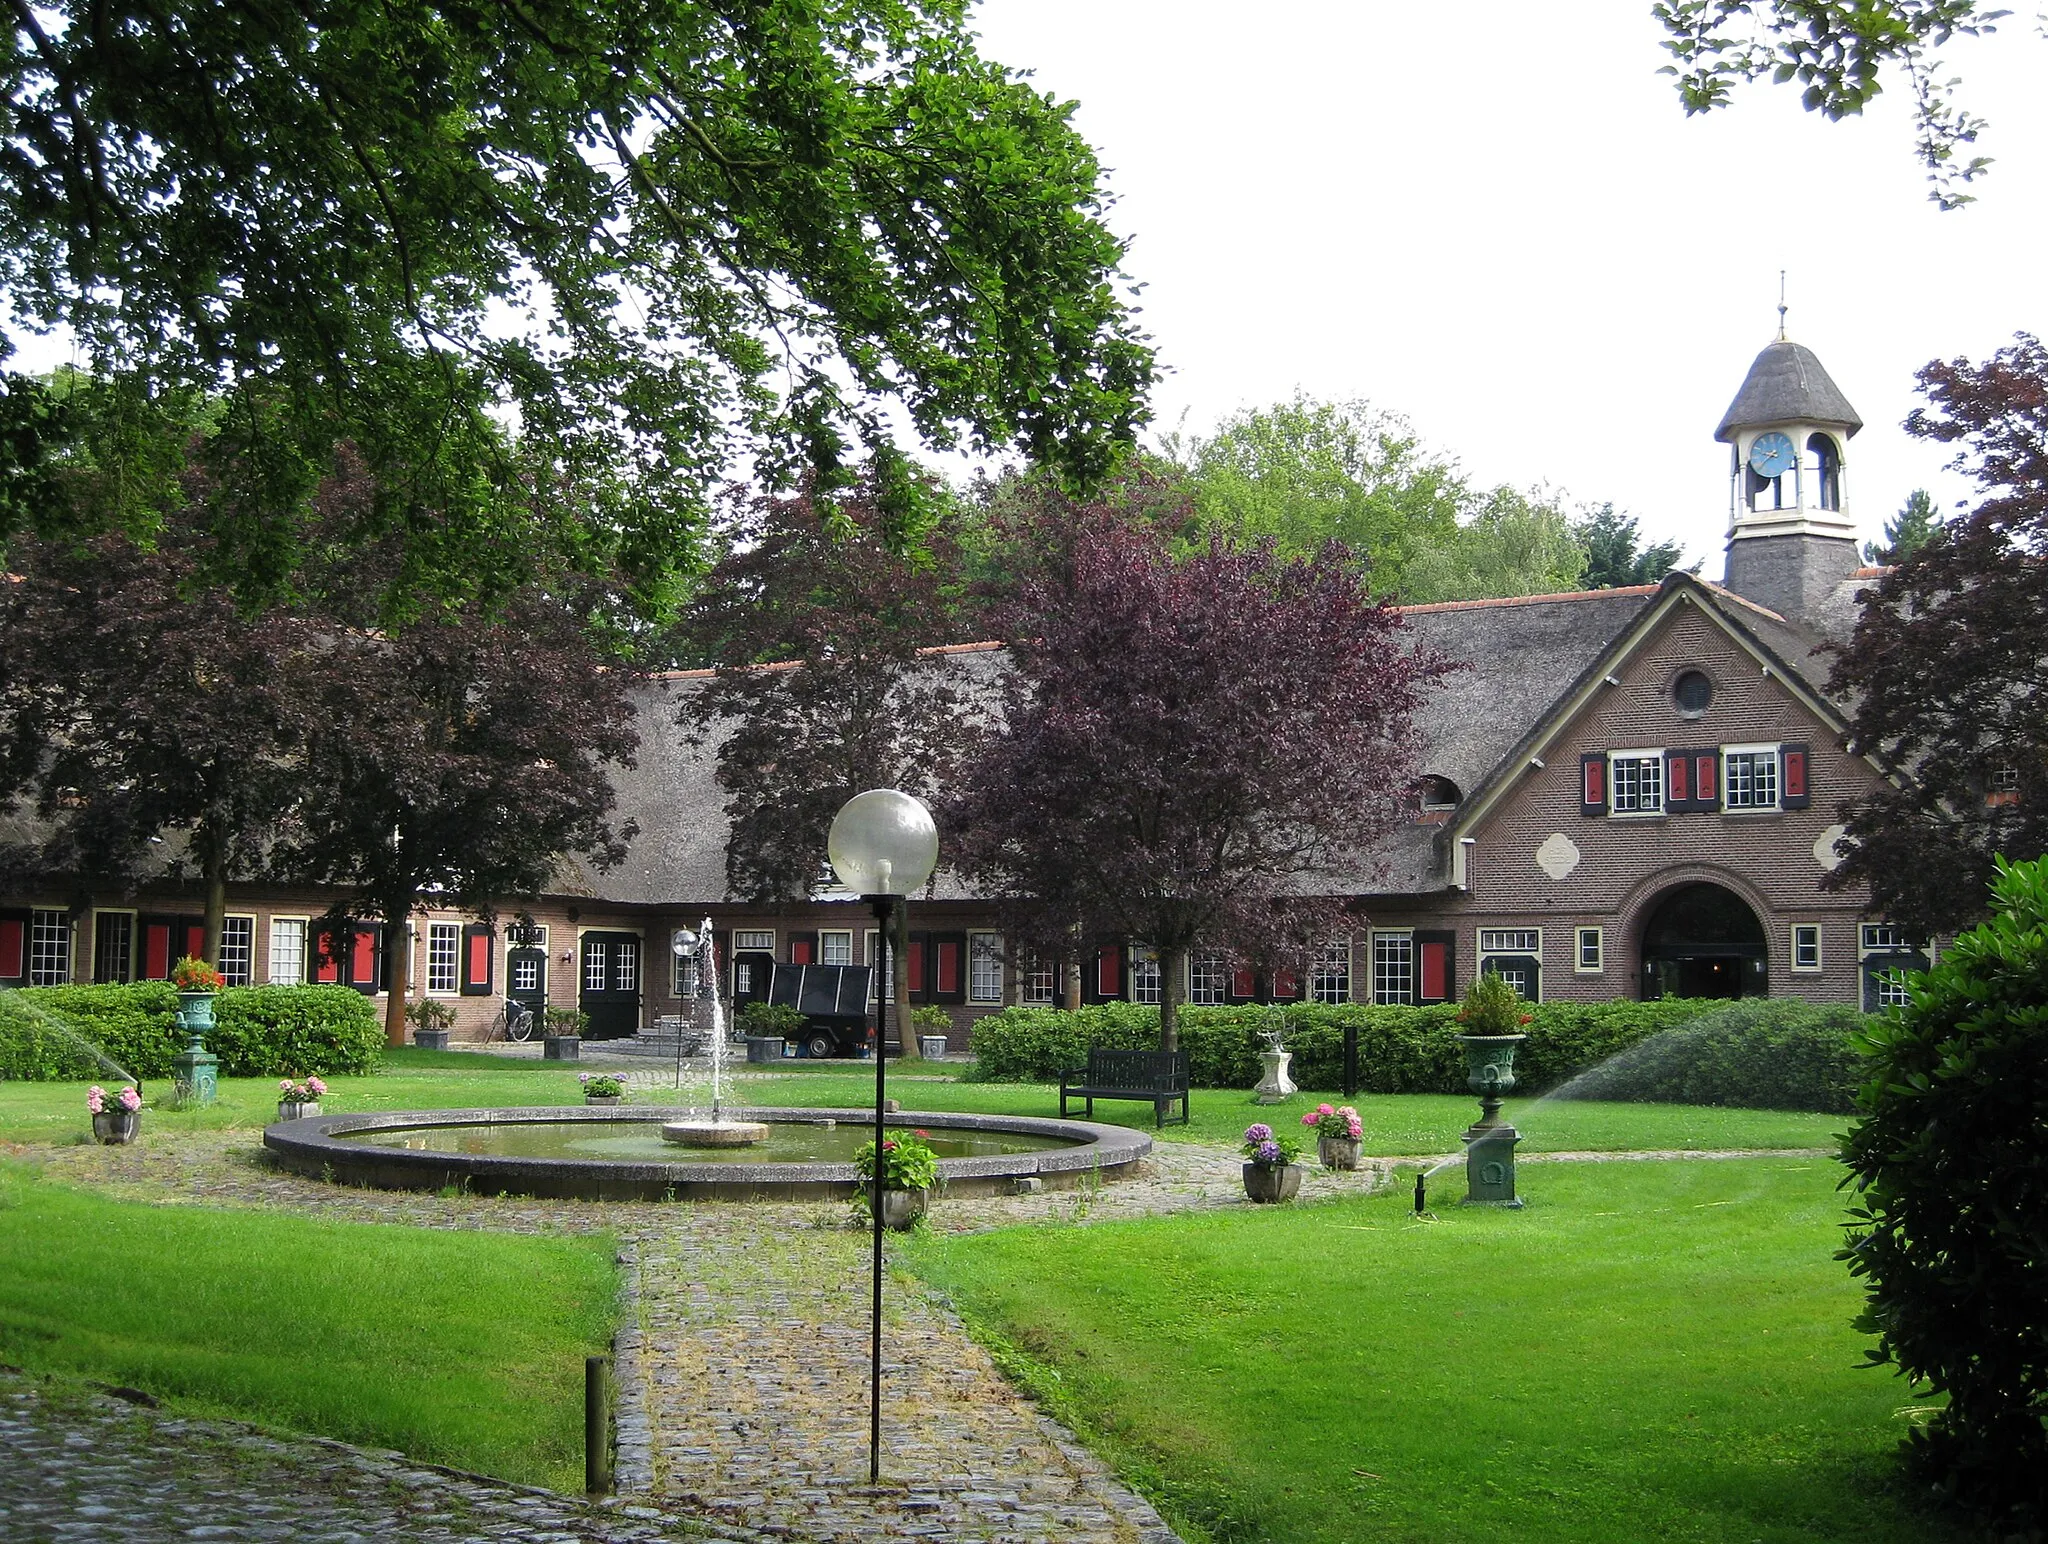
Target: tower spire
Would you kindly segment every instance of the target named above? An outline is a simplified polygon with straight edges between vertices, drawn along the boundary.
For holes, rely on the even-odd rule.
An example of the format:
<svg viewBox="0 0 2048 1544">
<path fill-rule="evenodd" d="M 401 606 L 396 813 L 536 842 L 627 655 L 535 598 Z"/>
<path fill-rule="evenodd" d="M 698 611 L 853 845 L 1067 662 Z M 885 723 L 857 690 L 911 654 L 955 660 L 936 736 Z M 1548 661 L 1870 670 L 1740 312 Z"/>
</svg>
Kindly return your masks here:
<svg viewBox="0 0 2048 1544">
<path fill-rule="evenodd" d="M 1787 311 L 1786 296 L 1786 270 L 1780 269 L 1780 299 L 1778 305 L 1778 310 L 1780 321 L 1780 328 L 1778 338 L 1780 342 L 1787 341 L 1786 320 Z"/>
</svg>

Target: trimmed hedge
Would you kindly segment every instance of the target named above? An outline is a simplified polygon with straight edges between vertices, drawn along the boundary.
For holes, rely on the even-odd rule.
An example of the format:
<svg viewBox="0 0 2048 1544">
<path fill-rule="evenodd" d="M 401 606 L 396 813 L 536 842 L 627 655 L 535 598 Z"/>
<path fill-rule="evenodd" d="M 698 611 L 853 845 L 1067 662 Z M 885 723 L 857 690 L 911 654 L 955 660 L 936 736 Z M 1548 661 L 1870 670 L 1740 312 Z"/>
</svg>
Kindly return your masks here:
<svg viewBox="0 0 2048 1544">
<path fill-rule="evenodd" d="M 166 982 L 36 988 L 0 994 L 0 1078 L 22 1080 L 79 1080 L 113 1075 L 71 1036 L 81 1037 L 139 1079 L 164 1079 L 172 1074 L 172 1059 L 188 1042 L 176 1024 L 177 994 Z M 383 1030 L 372 1001 L 344 986 L 227 988 L 216 996 L 216 1025 L 205 1040 L 226 1076 L 265 1076 L 364 1073 L 374 1067 L 383 1046 Z"/>
<path fill-rule="evenodd" d="M 1676 1061 L 1642 1073 L 1644 1092 L 1603 1092 L 1582 1097 L 1657 1099 L 1699 1103 L 1755 1104 L 1750 1095 L 1767 1096 L 1757 1108 L 1842 1109 L 1860 1076 L 1848 1038 L 1863 1020 L 1847 1009 L 1820 1009 L 1795 1001 L 1734 1004 L 1705 998 L 1534 1004 L 1516 1069 L 1522 1092 L 1543 1094 L 1643 1042 L 1671 1040 L 1668 1031 L 1733 1014 L 1726 1031 L 1704 1031 L 1684 1040 L 1705 1065 L 1682 1075 Z M 1283 1042 L 1294 1055 L 1290 1073 L 1303 1088 L 1330 1090 L 1341 1086 L 1344 1031 L 1355 1024 L 1359 1040 L 1359 1088 L 1364 1093 L 1467 1093 L 1463 1053 L 1455 1038 L 1455 1005 L 1421 1007 L 1297 1004 L 1280 1009 L 1257 1006 L 1183 1008 L 1180 1035 L 1197 1088 L 1249 1088 L 1258 1081 L 1266 1028 L 1284 1014 Z M 1062 1071 L 1082 1067 L 1090 1044 L 1138 1050 L 1157 1047 L 1158 1009 L 1120 1002 L 1077 1009 L 1014 1008 L 976 1020 L 970 1034 L 979 1080 L 1054 1083 Z M 1759 1057 L 1773 1066 L 1749 1065 Z"/>
<path fill-rule="evenodd" d="M 1812 1005 L 1796 999 L 1753 999 L 1730 1004 L 1633 1047 L 1577 1077 L 1555 1093 L 1564 1098 L 1664 1102 L 1846 1114 L 1854 1109 L 1857 1089 L 1869 1074 L 1865 1056 L 1857 1042 L 1870 1020 L 1847 1005 Z"/>
</svg>

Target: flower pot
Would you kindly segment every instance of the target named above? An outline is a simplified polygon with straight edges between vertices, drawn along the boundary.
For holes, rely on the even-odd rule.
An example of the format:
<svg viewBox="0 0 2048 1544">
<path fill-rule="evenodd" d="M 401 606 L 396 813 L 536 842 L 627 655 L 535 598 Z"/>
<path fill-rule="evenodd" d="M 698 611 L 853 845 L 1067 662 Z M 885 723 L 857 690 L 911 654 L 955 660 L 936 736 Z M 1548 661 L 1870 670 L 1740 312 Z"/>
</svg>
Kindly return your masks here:
<svg viewBox="0 0 2048 1544">
<path fill-rule="evenodd" d="M 947 1053 L 948 1042 L 946 1035 L 918 1035 L 920 1055 L 925 1059 L 932 1060 L 942 1059 Z"/>
<path fill-rule="evenodd" d="M 1361 1144 L 1361 1140 L 1326 1136 L 1318 1136 L 1318 1154 L 1323 1167 L 1334 1170 L 1355 1171 L 1358 1166 Z"/>
<path fill-rule="evenodd" d="M 103 1145 L 122 1145 L 135 1142 L 139 1135 L 140 1111 L 114 1109 L 92 1115 L 94 1137 Z"/>
<path fill-rule="evenodd" d="M 444 1051 L 449 1049 L 450 1031 L 445 1029 L 416 1029 L 414 1033 L 414 1043 L 417 1048 Z"/>
<path fill-rule="evenodd" d="M 183 1028 L 196 1039 L 215 1026 L 215 994 L 208 992 L 191 992 L 181 991 L 177 993 L 180 1006 L 178 1017 Z"/>
<path fill-rule="evenodd" d="M 321 1105 L 318 1100 L 300 1102 L 280 1101 L 278 1105 L 278 1121 L 288 1121 L 317 1116 L 321 1114 Z"/>
<path fill-rule="evenodd" d="M 1526 1035 L 1518 1033 L 1506 1035 L 1456 1035 L 1466 1056 L 1468 1088 L 1476 1095 L 1498 1099 L 1512 1091 L 1516 1085 L 1514 1065 L 1516 1049 L 1527 1039 Z"/>
<path fill-rule="evenodd" d="M 917 1220 L 926 1214 L 929 1194 L 928 1188 L 911 1189 L 886 1189 L 881 1192 L 881 1218 L 885 1228 L 901 1231 L 911 1229 Z M 870 1187 L 869 1192 L 871 1201 L 873 1193 Z"/>
<path fill-rule="evenodd" d="M 609 1095 L 585 1094 L 585 1105 L 602 1106 L 616 1106 L 622 1102 L 623 1095 Z"/>
<path fill-rule="evenodd" d="M 1273 1165 L 1246 1163 L 1242 1166 L 1243 1182 L 1247 1196 L 1251 1201 L 1262 1204 L 1290 1201 L 1297 1196 L 1305 1169 L 1299 1164 Z"/>
</svg>

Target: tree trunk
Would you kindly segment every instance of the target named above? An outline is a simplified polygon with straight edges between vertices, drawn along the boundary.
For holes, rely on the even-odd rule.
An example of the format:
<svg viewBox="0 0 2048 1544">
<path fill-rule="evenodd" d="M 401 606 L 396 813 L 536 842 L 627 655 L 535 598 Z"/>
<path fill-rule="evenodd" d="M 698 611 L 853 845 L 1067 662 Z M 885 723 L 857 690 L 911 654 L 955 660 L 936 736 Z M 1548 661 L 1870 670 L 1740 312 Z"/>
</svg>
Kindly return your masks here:
<svg viewBox="0 0 2048 1544">
<path fill-rule="evenodd" d="M 917 1032 L 910 1021 L 911 1005 L 909 1001 L 909 922 L 908 901 L 893 908 L 891 945 L 893 982 L 896 1010 L 894 1017 L 899 1041 L 899 1056 L 906 1059 L 918 1058 Z"/>
<path fill-rule="evenodd" d="M 227 843 L 212 821 L 206 821 L 199 832 L 204 864 L 204 895 L 203 906 L 204 960 L 219 970 L 221 940 L 224 924 L 227 878 Z"/>
<path fill-rule="evenodd" d="M 385 1019 L 385 1030 L 388 1046 L 403 1047 L 407 1042 L 408 1021 L 406 1017 L 410 988 L 409 971 L 411 952 L 408 931 L 411 906 L 387 907 L 385 925 L 385 962 L 389 980 Z"/>
<path fill-rule="evenodd" d="M 1066 963 L 1063 968 L 1064 1006 L 1069 1011 L 1078 1011 L 1082 1005 L 1083 981 L 1083 966 L 1079 961 Z"/>
<path fill-rule="evenodd" d="M 1189 950 L 1182 948 L 1160 950 L 1159 957 L 1161 979 L 1160 1050 L 1169 1052 L 1178 1050 L 1179 1012 L 1183 996 Z"/>
</svg>

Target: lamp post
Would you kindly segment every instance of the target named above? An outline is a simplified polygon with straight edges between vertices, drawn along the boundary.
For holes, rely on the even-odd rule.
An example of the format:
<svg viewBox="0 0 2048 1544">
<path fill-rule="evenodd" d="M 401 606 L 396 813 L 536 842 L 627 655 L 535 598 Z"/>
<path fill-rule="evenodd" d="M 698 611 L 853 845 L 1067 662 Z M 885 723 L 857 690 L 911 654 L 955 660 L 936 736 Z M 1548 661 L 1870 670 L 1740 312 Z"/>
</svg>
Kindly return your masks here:
<svg viewBox="0 0 2048 1544">
<path fill-rule="evenodd" d="M 884 1160 L 886 1040 L 891 989 L 891 924 L 896 908 L 929 878 L 938 857 L 938 833 L 929 809 L 919 800 L 894 789 L 859 793 L 838 810 L 828 834 L 828 858 L 841 883 L 871 906 L 877 917 L 883 979 L 879 985 L 875 1059 L 874 1148 L 869 1201 L 872 1225 L 872 1291 L 870 1409 L 870 1484 L 879 1482 Z"/>
</svg>

